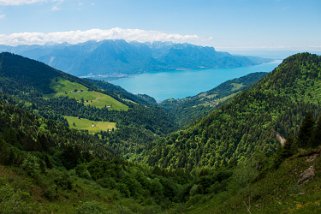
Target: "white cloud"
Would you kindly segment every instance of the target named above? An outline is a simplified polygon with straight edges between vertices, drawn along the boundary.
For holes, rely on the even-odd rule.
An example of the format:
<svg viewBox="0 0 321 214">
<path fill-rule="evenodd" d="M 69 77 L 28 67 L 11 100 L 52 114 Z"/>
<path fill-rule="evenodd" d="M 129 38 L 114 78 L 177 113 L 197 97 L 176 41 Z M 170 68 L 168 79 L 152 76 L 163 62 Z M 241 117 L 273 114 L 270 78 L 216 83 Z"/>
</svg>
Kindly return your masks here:
<svg viewBox="0 0 321 214">
<path fill-rule="evenodd" d="M 2 20 L 6 18 L 6 15 L 4 14 L 0 14 L 0 20 Z"/>
<path fill-rule="evenodd" d="M 130 29 L 113 28 L 109 29 L 93 29 L 85 31 L 78 31 L 52 32 L 48 33 L 36 32 L 30 32 L 7 34 L 0 34 L 0 44 L 9 45 L 13 45 L 52 44 L 66 43 L 75 44 L 93 40 L 94 41 L 100 41 L 110 39 L 123 39 L 127 41 L 149 42 L 158 41 L 169 41 L 179 43 L 184 43 L 184 42 L 196 44 L 204 44 L 209 43 L 211 39 L 203 39 L 196 35 L 191 35 L 171 34 L 155 31 L 149 31 L 138 29 Z"/>
<path fill-rule="evenodd" d="M 52 0 L 52 1 L 54 4 L 51 9 L 53 12 L 56 12 L 61 10 L 61 5 L 63 4 L 64 0 Z"/>
<path fill-rule="evenodd" d="M 0 0 L 0 5 L 13 6 L 23 5 L 28 4 L 33 4 L 46 1 L 47 0 Z"/>
<path fill-rule="evenodd" d="M 57 5 L 53 5 L 55 6 L 52 6 L 51 10 L 55 12 L 60 10 L 60 7 Z"/>
</svg>

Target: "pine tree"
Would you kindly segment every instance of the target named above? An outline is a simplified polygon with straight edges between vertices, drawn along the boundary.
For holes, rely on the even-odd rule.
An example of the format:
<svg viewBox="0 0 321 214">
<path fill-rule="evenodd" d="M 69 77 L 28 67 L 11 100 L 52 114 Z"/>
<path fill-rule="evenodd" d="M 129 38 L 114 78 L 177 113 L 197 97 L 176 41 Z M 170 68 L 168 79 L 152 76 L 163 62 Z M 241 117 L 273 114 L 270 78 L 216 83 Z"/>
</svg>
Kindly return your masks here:
<svg viewBox="0 0 321 214">
<path fill-rule="evenodd" d="M 310 143 L 311 148 L 312 147 L 316 147 L 320 145 L 321 145 L 321 115 L 318 120 L 315 128 L 314 129 Z"/>
<path fill-rule="evenodd" d="M 314 122 L 315 124 L 312 113 L 308 113 L 304 119 L 300 128 L 298 138 L 299 147 L 305 147 L 309 146 L 310 142 L 314 127 Z"/>
</svg>

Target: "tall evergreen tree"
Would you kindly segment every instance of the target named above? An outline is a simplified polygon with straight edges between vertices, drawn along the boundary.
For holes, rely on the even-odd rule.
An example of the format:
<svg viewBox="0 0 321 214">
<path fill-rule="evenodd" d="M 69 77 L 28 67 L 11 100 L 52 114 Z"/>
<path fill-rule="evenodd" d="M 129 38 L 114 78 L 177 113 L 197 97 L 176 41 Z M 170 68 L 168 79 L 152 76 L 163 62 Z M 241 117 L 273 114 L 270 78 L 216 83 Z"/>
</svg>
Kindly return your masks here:
<svg viewBox="0 0 321 214">
<path fill-rule="evenodd" d="M 315 123 L 312 113 L 308 113 L 305 117 L 300 128 L 298 138 L 298 142 L 300 147 L 305 147 L 309 146 Z"/>
<path fill-rule="evenodd" d="M 310 143 L 310 144 L 312 147 L 316 147 L 320 145 L 321 145 L 321 116 L 319 116 L 319 118 L 317 122 L 316 127 L 314 129 Z"/>
</svg>

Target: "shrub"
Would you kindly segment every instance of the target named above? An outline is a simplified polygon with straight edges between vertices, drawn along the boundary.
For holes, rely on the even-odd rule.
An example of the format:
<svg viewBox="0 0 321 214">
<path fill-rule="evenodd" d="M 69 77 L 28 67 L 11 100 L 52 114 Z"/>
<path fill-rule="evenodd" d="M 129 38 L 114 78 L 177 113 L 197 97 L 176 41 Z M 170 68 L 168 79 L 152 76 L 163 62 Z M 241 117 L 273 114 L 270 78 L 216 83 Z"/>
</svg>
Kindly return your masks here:
<svg viewBox="0 0 321 214">
<path fill-rule="evenodd" d="M 26 172 L 29 176 L 35 177 L 39 174 L 41 170 L 40 168 L 40 164 L 39 159 L 35 156 L 30 154 L 29 153 L 23 161 L 21 166 Z"/>
<path fill-rule="evenodd" d="M 97 180 L 97 183 L 103 187 L 105 188 L 114 189 L 116 186 L 116 182 L 113 178 L 109 177 L 105 177 L 107 178 L 104 178 Z"/>
<path fill-rule="evenodd" d="M 103 207 L 97 202 L 96 201 L 92 201 L 90 202 L 84 202 L 76 209 L 76 213 L 79 214 L 103 214 L 107 213 L 107 210 Z"/>
<path fill-rule="evenodd" d="M 6 184 L 7 185 L 1 185 L 0 188 L 0 193 L 1 191 L 0 198 L 0 208 L 1 206 L 0 213 L 3 214 L 12 214 L 10 213 L 21 214 L 34 213 L 33 209 L 32 204 L 29 203 L 30 197 L 29 193 L 18 190 L 15 191 L 10 185 Z"/>
<path fill-rule="evenodd" d="M 87 169 L 86 165 L 82 164 L 80 165 L 78 165 L 75 169 L 75 171 L 77 175 L 78 176 L 82 178 L 88 179 L 92 179 L 91 178 L 90 172 Z"/>
</svg>

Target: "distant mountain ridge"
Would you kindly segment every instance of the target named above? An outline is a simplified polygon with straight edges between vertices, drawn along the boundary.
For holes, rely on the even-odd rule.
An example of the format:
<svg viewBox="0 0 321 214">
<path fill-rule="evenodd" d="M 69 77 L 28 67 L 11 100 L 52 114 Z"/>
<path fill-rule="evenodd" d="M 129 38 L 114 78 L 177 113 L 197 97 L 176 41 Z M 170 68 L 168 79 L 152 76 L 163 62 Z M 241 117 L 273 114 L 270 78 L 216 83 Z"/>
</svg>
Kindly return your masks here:
<svg viewBox="0 0 321 214">
<path fill-rule="evenodd" d="M 254 57 L 235 56 L 225 52 L 218 52 L 212 47 L 205 47 L 185 43 L 179 44 L 168 42 L 141 43 L 137 42 L 127 42 L 124 40 L 106 40 L 99 42 L 91 41 L 79 44 L 34 45 L 26 46 L 0 46 L 0 51 L 6 51 L 14 53 L 40 61 L 60 70 L 64 70 L 68 73 L 79 76 L 92 76 L 103 75 L 109 77 L 117 77 L 120 75 L 134 74 L 153 71 L 163 71 L 193 69 L 216 68 L 229 68 L 255 65 L 269 61 L 265 59 Z"/>
</svg>

